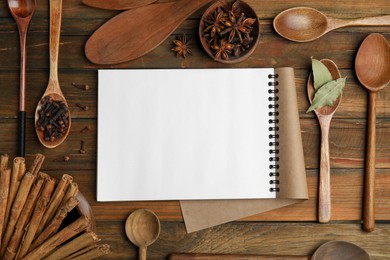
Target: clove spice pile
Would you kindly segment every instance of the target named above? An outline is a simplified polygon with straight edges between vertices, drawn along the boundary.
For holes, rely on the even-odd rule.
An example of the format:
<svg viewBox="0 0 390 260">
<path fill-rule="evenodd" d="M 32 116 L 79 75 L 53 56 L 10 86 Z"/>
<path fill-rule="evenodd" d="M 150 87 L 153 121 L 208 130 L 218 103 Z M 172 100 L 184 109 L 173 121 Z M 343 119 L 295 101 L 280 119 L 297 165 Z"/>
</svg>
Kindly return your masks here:
<svg viewBox="0 0 390 260">
<path fill-rule="evenodd" d="M 38 119 L 36 125 L 36 130 L 43 132 L 44 140 L 52 142 L 66 134 L 69 127 L 69 113 L 67 105 L 62 101 L 57 100 L 53 100 L 50 96 L 45 96 L 40 100 L 41 107 L 38 113 Z"/>
</svg>

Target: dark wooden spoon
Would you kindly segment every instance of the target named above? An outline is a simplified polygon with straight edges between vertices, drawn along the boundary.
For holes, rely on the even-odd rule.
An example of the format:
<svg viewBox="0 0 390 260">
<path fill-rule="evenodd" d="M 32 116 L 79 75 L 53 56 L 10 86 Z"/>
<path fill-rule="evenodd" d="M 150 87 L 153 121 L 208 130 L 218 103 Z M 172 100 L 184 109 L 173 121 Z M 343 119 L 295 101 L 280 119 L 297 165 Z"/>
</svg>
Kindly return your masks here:
<svg viewBox="0 0 390 260">
<path fill-rule="evenodd" d="M 329 133 L 331 120 L 337 108 L 341 101 L 341 94 L 340 97 L 336 100 L 332 106 L 327 106 L 320 108 L 314 110 L 319 122 L 321 130 L 321 140 L 320 163 L 319 183 L 318 196 L 318 219 L 320 223 L 326 223 L 330 221 L 331 217 L 331 198 L 330 175 L 330 167 L 329 144 Z M 341 77 L 340 73 L 336 64 L 332 61 L 327 59 L 320 60 L 328 69 L 332 75 L 333 79 L 337 79 Z M 311 73 L 308 80 L 307 87 L 308 96 L 311 104 L 314 94 L 313 77 Z"/>
<path fill-rule="evenodd" d="M 190 15 L 198 9 L 212 0 L 181 0 L 172 2 L 152 4 L 123 12 L 108 21 L 99 28 L 88 40 L 85 47 L 85 54 L 90 61 L 96 64 L 117 64 L 136 59 L 147 53 L 157 47 Z"/>
<path fill-rule="evenodd" d="M 18 27 L 19 32 L 20 44 L 20 79 L 19 102 L 18 127 L 18 156 L 23 157 L 25 156 L 25 135 L 26 113 L 25 106 L 26 84 L 26 78 L 25 74 L 26 66 L 26 45 L 27 31 L 32 18 L 36 8 L 36 4 L 35 0 L 8 0 L 8 6 L 11 13 Z"/>
<path fill-rule="evenodd" d="M 365 38 L 359 49 L 356 57 L 355 66 L 356 74 L 361 84 L 367 89 L 369 94 L 368 107 L 368 122 L 366 155 L 366 167 L 364 193 L 363 224 L 363 229 L 366 231 L 373 231 L 375 226 L 375 176 L 376 144 L 376 97 L 378 92 L 389 84 L 390 80 L 390 47 L 386 38 L 379 34 L 375 33 Z"/>
<path fill-rule="evenodd" d="M 96 8 L 98 8 L 110 10 L 126 10 L 136 8 L 150 4 L 155 2 L 158 0 L 82 0 L 82 2 L 86 5 Z"/>
</svg>

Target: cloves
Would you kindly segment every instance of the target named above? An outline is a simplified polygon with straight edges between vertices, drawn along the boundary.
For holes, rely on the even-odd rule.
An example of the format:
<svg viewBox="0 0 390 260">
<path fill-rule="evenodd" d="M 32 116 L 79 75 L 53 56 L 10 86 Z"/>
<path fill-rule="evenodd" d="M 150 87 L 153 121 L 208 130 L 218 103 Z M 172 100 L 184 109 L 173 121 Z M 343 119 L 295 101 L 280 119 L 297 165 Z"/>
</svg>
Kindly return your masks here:
<svg viewBox="0 0 390 260">
<path fill-rule="evenodd" d="M 56 100 L 52 100 L 50 96 L 46 96 L 40 100 L 41 106 L 38 112 L 38 119 L 36 125 L 37 131 L 43 132 L 44 140 L 52 142 L 61 137 L 66 133 L 69 126 L 69 112 L 67 107 L 63 101 Z"/>
<path fill-rule="evenodd" d="M 85 84 L 78 84 L 73 82 L 72 85 L 77 88 L 80 89 L 84 90 L 88 90 L 89 89 L 89 85 Z"/>
<path fill-rule="evenodd" d="M 85 144 L 83 140 L 81 140 L 81 146 L 79 150 L 79 151 L 81 154 L 85 154 L 86 153 L 85 148 Z"/>
<path fill-rule="evenodd" d="M 76 103 L 76 106 L 80 108 L 85 111 L 86 111 L 90 108 L 86 105 L 85 106 L 79 103 Z"/>
</svg>

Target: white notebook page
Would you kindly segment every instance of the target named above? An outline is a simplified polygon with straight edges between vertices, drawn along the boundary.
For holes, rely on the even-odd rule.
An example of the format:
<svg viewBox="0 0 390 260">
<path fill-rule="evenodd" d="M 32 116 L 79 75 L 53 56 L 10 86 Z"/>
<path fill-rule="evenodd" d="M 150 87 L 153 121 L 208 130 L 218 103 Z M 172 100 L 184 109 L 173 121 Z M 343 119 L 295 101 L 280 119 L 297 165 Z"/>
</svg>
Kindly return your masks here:
<svg viewBox="0 0 390 260">
<path fill-rule="evenodd" d="M 140 70 L 99 70 L 98 103 L 98 134 L 97 201 L 147 200 L 226 199 L 259 198 L 274 198 L 276 193 L 270 191 L 269 162 L 269 126 L 268 75 L 273 73 L 273 69 L 178 69 L 162 70 L 156 69 Z"/>
</svg>

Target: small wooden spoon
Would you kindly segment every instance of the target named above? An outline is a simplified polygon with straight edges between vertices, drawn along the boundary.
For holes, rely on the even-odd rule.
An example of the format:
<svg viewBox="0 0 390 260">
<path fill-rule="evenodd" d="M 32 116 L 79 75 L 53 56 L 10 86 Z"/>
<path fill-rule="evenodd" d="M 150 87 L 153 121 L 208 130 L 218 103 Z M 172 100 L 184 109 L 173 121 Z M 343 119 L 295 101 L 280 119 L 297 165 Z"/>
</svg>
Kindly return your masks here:
<svg viewBox="0 0 390 260">
<path fill-rule="evenodd" d="M 136 59 L 154 49 L 164 41 L 186 18 L 198 9 L 212 0 L 181 0 L 170 2 L 153 4 L 125 11 L 114 17 L 101 26 L 88 40 L 85 46 L 85 54 L 90 61 L 96 64 L 117 64 Z"/>
<path fill-rule="evenodd" d="M 299 42 L 308 42 L 317 39 L 332 30 L 343 27 L 356 26 L 390 26 L 390 15 L 363 18 L 346 20 L 347 19 L 340 19 L 328 17 L 324 14 L 316 9 L 305 7 L 297 7 L 295 8 L 287 9 L 276 16 L 273 22 L 273 25 L 277 33 L 289 40 Z"/>
<path fill-rule="evenodd" d="M 321 139 L 320 172 L 319 179 L 318 202 L 318 219 L 320 223 L 326 223 L 330 221 L 331 217 L 331 199 L 330 176 L 330 169 L 329 146 L 329 137 L 330 123 L 333 116 L 341 100 L 341 94 L 340 97 L 334 102 L 333 106 L 327 106 L 320 108 L 314 110 L 319 122 L 321 130 Z M 341 77 L 340 73 L 336 64 L 332 60 L 324 59 L 320 61 L 327 67 L 331 74 L 333 79 L 337 79 Z M 308 96 L 311 104 L 315 92 L 313 84 L 313 78 L 311 73 L 308 80 L 307 87 Z"/>
<path fill-rule="evenodd" d="M 104 9 L 111 10 L 126 10 L 136 8 L 150 4 L 155 2 L 158 0 L 82 0 L 83 3 L 91 7 Z"/>
<path fill-rule="evenodd" d="M 49 47 L 50 51 L 50 72 L 48 85 L 42 97 L 50 96 L 52 100 L 60 101 L 64 102 L 65 106 L 68 107 L 66 100 L 61 90 L 58 79 L 58 60 L 60 37 L 61 26 L 62 6 L 62 0 L 50 0 L 50 43 Z M 69 109 L 69 121 L 67 130 L 65 134 L 59 138 L 58 138 L 53 141 L 47 141 L 45 140 L 43 132 L 36 129 L 37 136 L 42 145 L 48 148 L 54 148 L 60 145 L 66 138 L 68 136 L 71 125 L 71 119 Z M 41 108 L 41 102 L 39 102 L 36 109 L 35 114 L 35 125 L 39 119 L 39 115 L 38 113 Z"/>
<path fill-rule="evenodd" d="M 11 13 L 18 27 L 19 32 L 20 44 L 20 78 L 19 103 L 18 126 L 18 156 L 23 157 L 25 156 L 25 136 L 26 114 L 25 106 L 26 86 L 26 45 L 27 31 L 32 18 L 36 8 L 36 0 L 8 0 L 8 6 Z"/>
<path fill-rule="evenodd" d="M 145 209 L 139 209 L 131 213 L 128 217 L 125 224 L 125 228 L 126 234 L 129 240 L 135 245 L 139 247 L 139 260 L 146 260 L 147 247 L 152 244 L 156 241 L 160 233 L 160 222 L 158 218 L 155 213 L 149 210 Z"/>
<path fill-rule="evenodd" d="M 375 226 L 375 180 L 376 140 L 376 100 L 377 92 L 389 84 L 390 80 L 390 47 L 385 37 L 379 34 L 374 33 L 365 38 L 358 51 L 355 63 L 355 68 L 357 77 L 361 83 L 369 92 L 368 109 L 368 127 L 366 153 L 366 166 L 364 196 L 363 223 L 363 229 L 366 231 L 373 231 Z"/>
</svg>

